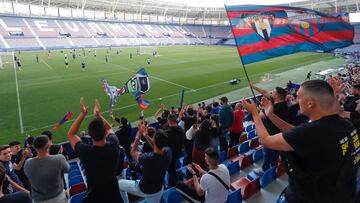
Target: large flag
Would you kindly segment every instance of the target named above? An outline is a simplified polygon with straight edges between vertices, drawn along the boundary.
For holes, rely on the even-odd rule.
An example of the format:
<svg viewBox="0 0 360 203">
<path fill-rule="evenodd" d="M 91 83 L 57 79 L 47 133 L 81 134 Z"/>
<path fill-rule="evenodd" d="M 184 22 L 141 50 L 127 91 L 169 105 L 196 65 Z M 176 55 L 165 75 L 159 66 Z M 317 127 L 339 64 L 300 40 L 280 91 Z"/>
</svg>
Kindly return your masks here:
<svg viewBox="0 0 360 203">
<path fill-rule="evenodd" d="M 104 89 L 104 90 L 110 98 L 110 108 L 109 112 L 111 116 L 112 115 L 113 109 L 115 106 L 117 101 L 117 97 L 118 97 L 126 93 L 130 93 L 134 96 L 135 100 L 138 104 L 143 110 L 147 108 L 149 106 L 150 102 L 144 99 L 143 96 L 150 88 L 150 83 L 148 75 L 144 68 L 141 68 L 137 73 L 128 80 L 122 88 L 118 88 L 115 86 L 111 86 L 108 84 L 106 79 L 102 79 L 102 85 Z"/>
<path fill-rule="evenodd" d="M 229 18 L 236 45 L 243 64 L 247 64 L 302 51 L 327 51 L 348 46 L 353 44 L 354 30 L 352 26 L 341 18 L 332 16 L 309 9 L 281 6 L 241 5 L 243 6 L 226 6 L 226 11 Z"/>
</svg>

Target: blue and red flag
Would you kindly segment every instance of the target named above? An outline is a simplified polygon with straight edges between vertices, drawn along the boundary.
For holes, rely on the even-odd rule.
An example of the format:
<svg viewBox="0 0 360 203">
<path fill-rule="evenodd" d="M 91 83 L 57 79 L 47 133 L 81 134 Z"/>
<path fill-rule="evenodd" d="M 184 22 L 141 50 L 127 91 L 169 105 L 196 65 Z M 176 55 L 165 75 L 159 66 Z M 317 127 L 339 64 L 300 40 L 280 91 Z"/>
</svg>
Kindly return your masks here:
<svg viewBox="0 0 360 203">
<path fill-rule="evenodd" d="M 71 118 L 73 114 L 73 112 L 67 112 L 63 117 L 51 130 L 51 131 L 55 131 L 56 130 L 63 124 Z"/>
<path fill-rule="evenodd" d="M 150 81 L 147 73 L 145 69 L 143 68 L 142 68 L 136 72 L 136 74 L 131 77 L 125 84 L 122 88 L 119 88 L 115 86 L 110 86 L 107 81 L 106 79 L 102 79 L 102 85 L 104 89 L 104 90 L 110 98 L 110 108 L 109 112 L 111 116 L 113 112 L 113 109 L 115 106 L 117 102 L 117 97 L 118 97 L 126 93 L 132 93 L 137 103 L 143 110 L 147 109 L 150 104 L 151 103 L 143 98 L 143 97 L 146 92 L 149 91 L 150 87 Z"/>
<path fill-rule="evenodd" d="M 309 9 L 281 6 L 242 5 L 242 6 L 225 6 L 239 54 L 243 64 L 247 64 L 285 55 L 291 54 L 302 51 L 327 51 L 348 46 L 353 44 L 354 30 L 350 23 L 345 21 L 341 18 L 332 16 Z"/>
</svg>

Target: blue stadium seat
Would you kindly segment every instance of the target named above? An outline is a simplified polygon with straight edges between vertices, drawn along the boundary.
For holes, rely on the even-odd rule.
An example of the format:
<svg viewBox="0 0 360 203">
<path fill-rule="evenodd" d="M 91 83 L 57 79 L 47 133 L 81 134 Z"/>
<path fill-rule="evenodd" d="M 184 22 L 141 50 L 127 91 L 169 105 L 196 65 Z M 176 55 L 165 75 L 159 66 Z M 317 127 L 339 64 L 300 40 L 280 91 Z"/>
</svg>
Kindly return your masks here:
<svg viewBox="0 0 360 203">
<path fill-rule="evenodd" d="M 249 140 L 254 138 L 255 136 L 256 138 L 256 132 L 257 131 L 253 130 L 249 132 L 248 131 L 248 136 L 247 136 Z"/>
<path fill-rule="evenodd" d="M 177 169 L 181 168 L 182 164 L 178 158 L 176 161 L 176 169 Z"/>
<path fill-rule="evenodd" d="M 232 192 L 229 192 L 227 199 L 228 200 L 224 203 L 241 203 L 242 201 L 241 190 L 240 188 Z"/>
<path fill-rule="evenodd" d="M 253 158 L 253 162 L 256 162 L 262 159 L 263 159 L 263 153 L 262 149 L 258 150 L 257 150 L 252 154 Z"/>
<path fill-rule="evenodd" d="M 184 174 L 182 170 L 183 169 L 179 169 L 177 170 L 176 171 L 176 179 L 179 180 L 183 180 L 184 176 Z"/>
<path fill-rule="evenodd" d="M 220 151 L 220 162 L 224 162 L 226 160 L 227 156 L 227 155 L 226 151 L 222 151 L 221 153 Z"/>
<path fill-rule="evenodd" d="M 77 162 L 73 162 L 69 163 L 70 167 L 70 171 L 73 170 L 80 170 L 80 168 Z"/>
<path fill-rule="evenodd" d="M 85 194 L 85 192 L 84 192 L 77 194 L 71 197 L 69 201 L 69 203 L 81 203 L 83 202 L 83 198 Z"/>
<path fill-rule="evenodd" d="M 68 175 L 68 179 L 72 179 L 70 178 L 80 175 L 82 175 L 80 171 L 81 170 L 76 169 L 78 170 L 71 170 Z"/>
<path fill-rule="evenodd" d="M 239 154 L 243 154 L 249 151 L 249 141 L 245 142 L 244 142 L 239 145 L 239 150 L 238 148 Z"/>
<path fill-rule="evenodd" d="M 260 184 L 261 188 L 263 188 L 265 187 L 269 184 L 275 180 L 276 180 L 276 167 L 273 167 L 265 171 L 263 176 L 260 179 Z"/>
<path fill-rule="evenodd" d="M 254 128 L 252 124 L 250 125 L 248 125 L 245 129 L 246 132 L 250 132 L 250 131 L 254 130 Z"/>
<path fill-rule="evenodd" d="M 227 165 L 228 171 L 229 169 L 229 174 L 232 175 L 240 171 L 239 160 L 232 162 Z"/>
<path fill-rule="evenodd" d="M 252 115 L 250 113 L 246 112 L 245 115 L 244 121 L 251 121 L 252 119 Z"/>
<path fill-rule="evenodd" d="M 257 177 L 260 177 L 258 173 L 256 173 L 253 171 L 249 172 L 251 173 L 247 173 L 249 174 L 245 177 L 247 178 L 251 181 L 255 180 Z"/>
<path fill-rule="evenodd" d="M 177 192 L 175 187 L 173 187 L 165 191 L 164 192 L 161 199 L 160 203 L 179 203 L 185 200 L 183 198 L 179 192 Z"/>
<path fill-rule="evenodd" d="M 190 161 L 187 155 L 185 155 L 181 160 L 182 166 L 187 166 L 185 165 L 190 164 Z"/>
<path fill-rule="evenodd" d="M 82 176 L 80 175 L 76 175 L 78 176 L 75 176 L 69 179 L 69 187 L 73 186 L 74 185 L 79 183 L 84 182 L 84 180 Z"/>
</svg>

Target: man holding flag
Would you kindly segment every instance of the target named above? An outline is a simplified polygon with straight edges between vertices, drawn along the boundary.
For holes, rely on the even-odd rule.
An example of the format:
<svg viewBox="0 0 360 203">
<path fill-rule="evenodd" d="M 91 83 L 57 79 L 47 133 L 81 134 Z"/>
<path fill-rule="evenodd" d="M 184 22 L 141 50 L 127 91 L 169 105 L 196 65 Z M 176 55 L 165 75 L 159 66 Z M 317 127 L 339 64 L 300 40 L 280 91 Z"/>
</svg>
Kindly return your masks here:
<svg viewBox="0 0 360 203">
<path fill-rule="evenodd" d="M 312 122 L 300 125 L 295 127 L 288 124 L 273 113 L 273 106 L 269 99 L 263 97 L 262 104 L 265 109 L 265 114 L 282 132 L 271 136 L 265 127 L 257 108 L 254 102 L 242 101 L 243 105 L 252 115 L 259 138 L 264 147 L 283 152 L 283 157 L 289 178 L 289 184 L 278 202 L 354 202 L 356 191 L 356 174 L 359 167 L 360 153 L 359 137 L 354 127 L 335 113 L 334 106 L 337 101 L 332 87 L 322 80 L 310 80 L 303 83 L 297 93 L 301 113 L 309 117 Z M 271 6 L 247 5 L 245 6 L 230 6 L 226 8 L 240 58 L 246 75 L 246 70 L 244 65 L 272 58 L 304 51 L 327 51 L 348 46 L 353 43 L 354 31 L 353 26 L 339 18 L 308 9 L 282 6 Z"/>
</svg>

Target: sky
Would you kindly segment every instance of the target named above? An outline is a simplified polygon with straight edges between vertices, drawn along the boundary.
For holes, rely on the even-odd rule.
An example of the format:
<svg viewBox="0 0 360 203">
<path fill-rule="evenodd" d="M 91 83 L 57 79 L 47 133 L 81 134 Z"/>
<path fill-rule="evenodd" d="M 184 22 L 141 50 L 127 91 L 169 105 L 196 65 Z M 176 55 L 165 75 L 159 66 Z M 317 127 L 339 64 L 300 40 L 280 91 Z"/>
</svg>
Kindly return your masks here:
<svg viewBox="0 0 360 203">
<path fill-rule="evenodd" d="M 254 0 L 206 0 L 160 0 L 163 2 L 169 2 L 185 4 L 189 6 L 202 7 L 222 7 L 225 5 L 223 4 L 229 5 L 233 5 L 250 4 L 254 4 L 254 2 L 259 5 L 266 5 L 283 4 L 287 4 L 291 2 L 306 1 L 304 0 Z"/>
</svg>

